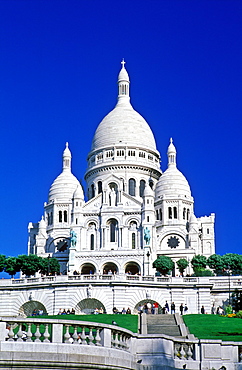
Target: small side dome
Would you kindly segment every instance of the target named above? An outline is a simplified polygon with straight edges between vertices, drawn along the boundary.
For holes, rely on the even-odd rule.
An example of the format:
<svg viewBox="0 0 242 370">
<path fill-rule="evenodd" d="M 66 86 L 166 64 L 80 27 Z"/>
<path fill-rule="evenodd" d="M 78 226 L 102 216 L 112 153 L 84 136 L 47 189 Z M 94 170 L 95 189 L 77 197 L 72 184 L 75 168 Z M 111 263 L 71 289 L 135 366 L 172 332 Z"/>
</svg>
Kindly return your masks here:
<svg viewBox="0 0 242 370">
<path fill-rule="evenodd" d="M 146 184 L 143 195 L 143 197 L 148 196 L 153 196 L 154 198 L 154 192 L 149 185 Z"/>
<path fill-rule="evenodd" d="M 175 167 L 170 167 L 163 173 L 156 186 L 155 195 L 156 199 L 160 198 L 162 195 L 166 195 L 174 197 L 179 196 L 191 197 L 191 192 L 189 184 L 184 175 Z"/>
<path fill-rule="evenodd" d="M 70 172 L 63 171 L 59 176 L 55 179 L 50 188 L 49 195 L 49 202 L 55 199 L 59 199 L 63 200 L 68 201 L 72 200 L 74 192 L 79 184 L 79 182 L 75 176 Z"/>
<path fill-rule="evenodd" d="M 82 186 L 79 184 L 76 189 L 73 195 L 73 198 L 76 199 L 84 199 L 84 196 Z"/>
<path fill-rule="evenodd" d="M 71 173 L 71 153 L 68 146 L 68 143 L 66 143 L 66 147 L 63 153 L 63 169 L 61 174 L 55 179 L 50 188 L 49 192 L 48 201 L 50 202 L 54 200 L 55 199 L 60 199 L 64 201 L 68 201 L 72 200 L 74 192 L 80 184 L 76 177 Z"/>
<path fill-rule="evenodd" d="M 163 173 L 158 182 L 156 186 L 155 195 L 157 201 L 160 198 L 165 195 L 172 197 L 177 197 L 181 196 L 191 198 L 191 192 L 189 184 L 184 175 L 177 169 L 176 164 L 176 149 L 171 138 L 167 153 L 168 157 L 168 169 Z"/>
</svg>

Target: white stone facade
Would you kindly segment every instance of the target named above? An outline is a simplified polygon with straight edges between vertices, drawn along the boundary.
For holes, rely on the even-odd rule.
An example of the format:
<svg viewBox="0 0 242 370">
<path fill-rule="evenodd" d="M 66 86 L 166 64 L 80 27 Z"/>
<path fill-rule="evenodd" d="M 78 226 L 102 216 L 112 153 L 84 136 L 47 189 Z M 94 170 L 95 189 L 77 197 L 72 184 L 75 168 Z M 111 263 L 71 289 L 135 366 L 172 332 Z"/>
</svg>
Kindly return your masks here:
<svg viewBox="0 0 242 370">
<path fill-rule="evenodd" d="M 29 232 L 28 253 L 36 254 L 45 257 L 49 255 L 57 258 L 61 265 L 61 272 L 72 275 L 75 270 L 81 274 L 127 274 L 154 275 L 153 262 L 159 255 L 168 255 L 175 261 L 181 258 L 185 258 L 190 261 L 195 254 L 202 254 L 208 257 L 215 252 L 214 235 L 214 214 L 198 218 L 194 214 L 194 202 L 188 182 L 176 165 L 176 149 L 171 139 L 168 149 L 168 168 L 162 173 L 160 166 L 160 155 L 156 147 L 154 136 L 149 126 L 142 116 L 134 110 L 130 102 L 129 91 L 130 79 L 122 61 L 123 65 L 118 77 L 118 101 L 116 107 L 101 121 L 95 133 L 88 159 L 88 166 L 85 176 L 87 187 L 87 200 L 85 200 L 82 187 L 71 171 L 71 153 L 67 144 L 63 154 L 63 171 L 54 181 L 50 188 L 48 200 L 44 207 L 44 214 L 40 223 L 29 223 Z M 149 238 L 145 240 L 145 229 L 149 234 Z M 192 268 L 188 267 L 186 273 L 190 274 Z M 178 273 L 174 270 L 173 275 Z"/>
</svg>

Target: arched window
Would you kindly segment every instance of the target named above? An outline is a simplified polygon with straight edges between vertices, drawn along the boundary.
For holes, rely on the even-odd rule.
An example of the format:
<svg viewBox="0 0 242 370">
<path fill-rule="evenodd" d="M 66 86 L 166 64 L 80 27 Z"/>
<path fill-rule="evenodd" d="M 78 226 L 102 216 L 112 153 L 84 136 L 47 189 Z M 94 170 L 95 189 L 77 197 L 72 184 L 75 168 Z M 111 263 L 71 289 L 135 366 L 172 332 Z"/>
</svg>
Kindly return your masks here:
<svg viewBox="0 0 242 370">
<path fill-rule="evenodd" d="M 141 180 L 140 183 L 139 193 L 140 197 L 143 197 L 145 186 L 145 181 L 143 180 Z"/>
<path fill-rule="evenodd" d="M 136 247 L 136 237 L 135 233 L 132 233 L 132 249 L 135 249 Z"/>
<path fill-rule="evenodd" d="M 130 180 L 129 178 L 129 195 L 134 196 L 135 196 L 136 184 L 136 183 L 135 179 L 131 178 Z"/>
<path fill-rule="evenodd" d="M 115 220 L 111 220 L 110 225 L 110 242 L 116 242 L 116 237 L 117 221 Z"/>
<path fill-rule="evenodd" d="M 90 250 L 94 250 L 94 234 L 91 234 L 90 237 Z"/>
<path fill-rule="evenodd" d="M 173 207 L 173 210 L 174 218 L 177 219 L 177 207 Z"/>
<path fill-rule="evenodd" d="M 172 219 L 172 207 L 168 207 L 168 218 L 171 219 Z"/>
<path fill-rule="evenodd" d="M 91 198 L 93 198 L 95 196 L 94 185 L 93 183 L 91 186 Z"/>
<path fill-rule="evenodd" d="M 187 220 L 189 220 L 190 214 L 190 210 L 188 208 L 187 210 Z"/>
<path fill-rule="evenodd" d="M 100 181 L 98 181 L 98 194 L 102 193 L 102 182 Z"/>
<path fill-rule="evenodd" d="M 62 222 L 62 211 L 59 211 L 59 222 Z"/>
<path fill-rule="evenodd" d="M 64 214 L 64 222 L 67 222 L 67 211 L 65 209 Z"/>
<path fill-rule="evenodd" d="M 156 220 L 159 220 L 159 212 L 160 211 L 156 210 Z"/>
<path fill-rule="evenodd" d="M 186 208 L 184 208 L 183 211 L 183 218 L 185 221 L 186 215 Z"/>
</svg>

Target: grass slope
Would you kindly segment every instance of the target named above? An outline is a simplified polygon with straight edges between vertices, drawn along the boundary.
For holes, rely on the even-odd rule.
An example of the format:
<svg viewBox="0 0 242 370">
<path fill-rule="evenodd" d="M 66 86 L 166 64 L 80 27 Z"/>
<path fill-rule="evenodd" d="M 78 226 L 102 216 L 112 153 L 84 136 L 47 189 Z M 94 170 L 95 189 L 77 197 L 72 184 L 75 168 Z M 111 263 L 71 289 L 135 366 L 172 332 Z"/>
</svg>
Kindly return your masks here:
<svg viewBox="0 0 242 370">
<path fill-rule="evenodd" d="M 74 320 L 87 321 L 107 324 L 112 324 L 112 321 L 115 321 L 119 327 L 125 328 L 135 333 L 139 332 L 138 331 L 138 315 L 116 314 L 100 314 L 96 315 L 92 314 L 93 315 L 55 315 L 43 316 L 39 316 L 39 318 L 45 318 L 52 319 Z"/>
<path fill-rule="evenodd" d="M 224 341 L 242 341 L 242 319 L 236 318 L 231 318 L 214 315 L 191 314 L 189 315 L 184 315 L 183 318 L 186 325 L 189 329 L 190 333 L 195 335 L 198 339 L 220 339 Z"/>
</svg>

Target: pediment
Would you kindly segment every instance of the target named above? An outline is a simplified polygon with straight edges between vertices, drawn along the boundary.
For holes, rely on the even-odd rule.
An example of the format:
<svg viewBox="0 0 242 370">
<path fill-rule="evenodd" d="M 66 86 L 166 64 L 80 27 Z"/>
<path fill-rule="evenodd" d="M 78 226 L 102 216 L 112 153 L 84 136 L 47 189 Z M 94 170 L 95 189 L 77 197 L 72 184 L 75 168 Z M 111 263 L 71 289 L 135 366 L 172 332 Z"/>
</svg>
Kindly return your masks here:
<svg viewBox="0 0 242 370">
<path fill-rule="evenodd" d="M 85 204 L 83 207 L 83 208 L 85 211 L 90 210 L 99 210 L 102 204 L 102 195 L 101 193 L 91 199 L 87 202 Z"/>
</svg>

